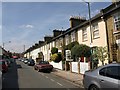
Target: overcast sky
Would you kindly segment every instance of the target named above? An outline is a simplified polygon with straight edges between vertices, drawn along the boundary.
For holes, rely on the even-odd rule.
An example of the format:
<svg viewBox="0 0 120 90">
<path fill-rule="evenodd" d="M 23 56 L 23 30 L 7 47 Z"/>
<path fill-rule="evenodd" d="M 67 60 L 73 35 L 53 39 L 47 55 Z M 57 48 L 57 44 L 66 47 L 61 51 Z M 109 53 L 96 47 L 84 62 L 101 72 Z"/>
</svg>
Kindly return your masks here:
<svg viewBox="0 0 120 90">
<path fill-rule="evenodd" d="M 2 18 L 2 24 L 0 22 L 0 31 L 2 26 L 2 34 L 3 38 L 2 39 L 5 44 L 5 48 L 13 52 L 23 52 L 24 48 L 22 47 L 25 45 L 27 50 L 30 46 L 32 46 L 33 45 L 40 40 L 44 40 L 43 39 L 45 35 L 52 35 L 52 30 L 57 29 L 66 29 L 70 27 L 70 24 L 69 20 L 70 16 L 74 16 L 78 15 L 88 17 L 88 8 L 86 4 L 87 3 L 81 2 L 6 2 L 9 0 L 4 0 L 6 1 L 2 2 L 2 16 L 0 15 Z M 91 12 L 92 16 L 96 15 L 100 10 L 101 9 L 106 7 L 112 3 L 108 2 L 92 2 L 91 5 Z M 11 41 L 11 43 L 7 43 L 10 41 Z M 27 1 L 29 0 L 25 0 L 23 1 Z M 0 6 L 1 8 L 1 4 Z"/>
</svg>

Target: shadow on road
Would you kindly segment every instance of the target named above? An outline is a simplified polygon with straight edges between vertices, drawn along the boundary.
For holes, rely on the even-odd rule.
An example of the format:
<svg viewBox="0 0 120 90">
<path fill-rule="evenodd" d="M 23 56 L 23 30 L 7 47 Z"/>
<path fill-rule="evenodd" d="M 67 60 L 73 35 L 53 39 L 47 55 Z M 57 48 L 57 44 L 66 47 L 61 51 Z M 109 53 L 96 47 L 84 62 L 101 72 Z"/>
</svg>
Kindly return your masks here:
<svg viewBox="0 0 120 90">
<path fill-rule="evenodd" d="M 10 66 L 8 72 L 3 74 L 2 88 L 2 90 L 7 90 L 8 89 L 15 90 L 19 90 L 18 79 L 18 74 L 17 69 L 19 68 L 23 68 L 21 66 L 16 64 L 16 60 L 13 64 L 12 62 L 11 68 Z"/>
</svg>

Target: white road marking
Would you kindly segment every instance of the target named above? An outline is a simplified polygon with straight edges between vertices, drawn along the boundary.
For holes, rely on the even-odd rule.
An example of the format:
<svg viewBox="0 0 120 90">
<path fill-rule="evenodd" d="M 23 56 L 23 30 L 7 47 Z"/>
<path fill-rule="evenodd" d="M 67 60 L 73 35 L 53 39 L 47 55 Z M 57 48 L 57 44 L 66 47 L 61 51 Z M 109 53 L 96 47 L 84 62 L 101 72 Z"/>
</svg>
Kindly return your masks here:
<svg viewBox="0 0 120 90">
<path fill-rule="evenodd" d="M 49 80 L 53 81 L 55 80 L 51 79 Z"/>
<path fill-rule="evenodd" d="M 63 85 L 58 82 L 57 83 L 58 85 L 63 86 Z"/>
<path fill-rule="evenodd" d="M 43 76 L 45 75 L 43 73 L 39 73 Z"/>
<path fill-rule="evenodd" d="M 47 76 L 44 77 L 49 78 Z"/>
</svg>

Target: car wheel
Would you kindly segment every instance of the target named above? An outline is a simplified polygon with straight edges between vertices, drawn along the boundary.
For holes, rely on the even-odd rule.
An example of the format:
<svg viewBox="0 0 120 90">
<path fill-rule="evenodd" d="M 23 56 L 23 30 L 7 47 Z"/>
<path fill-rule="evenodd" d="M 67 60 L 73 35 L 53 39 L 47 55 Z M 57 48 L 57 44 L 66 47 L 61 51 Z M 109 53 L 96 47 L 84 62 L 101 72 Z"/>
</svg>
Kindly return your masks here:
<svg viewBox="0 0 120 90">
<path fill-rule="evenodd" d="M 90 90 L 99 90 L 99 88 L 95 85 L 91 85 L 89 89 Z"/>
<path fill-rule="evenodd" d="M 38 70 L 35 68 L 34 66 L 34 70 Z"/>
<path fill-rule="evenodd" d="M 40 72 L 40 69 L 38 69 L 38 72 Z"/>
</svg>

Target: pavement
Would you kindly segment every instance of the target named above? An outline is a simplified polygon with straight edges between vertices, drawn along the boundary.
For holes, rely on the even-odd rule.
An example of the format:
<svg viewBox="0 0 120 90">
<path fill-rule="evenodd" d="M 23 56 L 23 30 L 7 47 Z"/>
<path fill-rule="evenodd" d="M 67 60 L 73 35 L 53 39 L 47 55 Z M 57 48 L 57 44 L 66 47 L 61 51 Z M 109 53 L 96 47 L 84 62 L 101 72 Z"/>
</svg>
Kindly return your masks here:
<svg viewBox="0 0 120 90">
<path fill-rule="evenodd" d="M 56 69 L 54 69 L 52 73 L 67 80 L 72 82 L 78 85 L 79 86 L 83 87 L 83 82 L 82 84 L 83 79 L 83 75 L 81 74 L 75 73 L 68 71 Z"/>
</svg>

